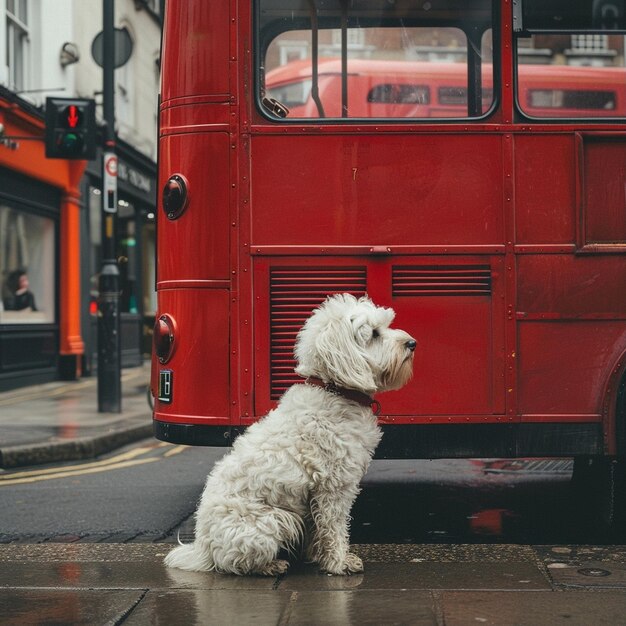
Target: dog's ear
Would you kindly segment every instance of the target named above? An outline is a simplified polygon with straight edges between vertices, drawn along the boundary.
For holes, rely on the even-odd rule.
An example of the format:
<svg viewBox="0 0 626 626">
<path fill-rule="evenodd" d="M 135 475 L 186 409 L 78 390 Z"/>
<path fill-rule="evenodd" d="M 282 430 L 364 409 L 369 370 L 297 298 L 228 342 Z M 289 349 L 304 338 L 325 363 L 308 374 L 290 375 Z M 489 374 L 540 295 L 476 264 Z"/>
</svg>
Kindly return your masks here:
<svg viewBox="0 0 626 626">
<path fill-rule="evenodd" d="M 344 317 L 340 319 L 334 319 L 318 333 L 315 343 L 315 356 L 319 370 L 318 374 L 338 385 L 361 390 L 367 392 L 373 392 L 377 389 L 372 371 L 364 352 L 356 340 L 352 324 L 349 319 Z"/>
</svg>

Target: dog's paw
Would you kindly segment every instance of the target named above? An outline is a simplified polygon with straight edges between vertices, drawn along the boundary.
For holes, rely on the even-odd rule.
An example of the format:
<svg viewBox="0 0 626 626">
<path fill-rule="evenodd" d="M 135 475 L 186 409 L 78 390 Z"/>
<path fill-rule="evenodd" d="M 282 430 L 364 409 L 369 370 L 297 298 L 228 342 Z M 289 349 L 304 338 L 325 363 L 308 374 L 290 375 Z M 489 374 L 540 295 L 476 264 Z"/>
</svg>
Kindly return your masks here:
<svg viewBox="0 0 626 626">
<path fill-rule="evenodd" d="M 353 553 L 348 553 L 344 561 L 340 563 L 328 564 L 322 566 L 322 571 L 334 575 L 347 575 L 362 572 L 363 570 L 363 563 L 360 557 Z"/>
<path fill-rule="evenodd" d="M 363 567 L 363 563 L 360 557 L 353 553 L 348 553 L 345 564 L 346 564 L 346 570 L 348 574 L 362 572 L 364 568 Z"/>
<path fill-rule="evenodd" d="M 277 559 L 272 561 L 266 566 L 257 573 L 264 576 L 276 576 L 284 574 L 288 570 L 290 563 L 285 560 Z"/>
</svg>

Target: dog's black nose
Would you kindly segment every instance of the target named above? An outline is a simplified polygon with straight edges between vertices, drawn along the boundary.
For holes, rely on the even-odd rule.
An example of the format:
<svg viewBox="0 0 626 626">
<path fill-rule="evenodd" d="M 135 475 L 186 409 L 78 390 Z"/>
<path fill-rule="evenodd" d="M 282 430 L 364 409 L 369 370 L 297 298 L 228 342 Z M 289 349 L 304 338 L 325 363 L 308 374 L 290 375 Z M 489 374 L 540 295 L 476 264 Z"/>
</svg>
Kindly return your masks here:
<svg viewBox="0 0 626 626">
<path fill-rule="evenodd" d="M 405 345 L 410 351 L 414 351 L 416 347 L 417 343 L 413 338 L 405 343 Z"/>
</svg>

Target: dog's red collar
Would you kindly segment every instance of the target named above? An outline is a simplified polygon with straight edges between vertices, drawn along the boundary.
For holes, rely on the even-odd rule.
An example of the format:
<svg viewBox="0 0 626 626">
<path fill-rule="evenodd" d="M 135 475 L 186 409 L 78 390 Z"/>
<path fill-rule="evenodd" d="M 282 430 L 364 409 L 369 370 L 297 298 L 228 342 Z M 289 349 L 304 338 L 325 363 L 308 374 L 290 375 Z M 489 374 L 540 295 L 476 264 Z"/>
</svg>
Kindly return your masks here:
<svg viewBox="0 0 626 626">
<path fill-rule="evenodd" d="M 319 378 L 313 377 L 308 377 L 304 383 L 319 387 L 320 387 L 329 392 L 355 402 L 363 406 L 370 407 L 375 415 L 379 415 L 381 408 L 380 403 L 365 393 L 360 391 L 336 386 L 333 382 L 325 382 Z"/>
</svg>

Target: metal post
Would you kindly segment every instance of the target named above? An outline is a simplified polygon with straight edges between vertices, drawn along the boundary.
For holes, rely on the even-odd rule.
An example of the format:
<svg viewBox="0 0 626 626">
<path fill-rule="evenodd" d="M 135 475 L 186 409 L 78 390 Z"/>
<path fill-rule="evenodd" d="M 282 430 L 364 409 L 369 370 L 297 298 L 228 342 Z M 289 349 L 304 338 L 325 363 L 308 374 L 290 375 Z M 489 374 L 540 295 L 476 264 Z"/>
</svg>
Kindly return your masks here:
<svg viewBox="0 0 626 626">
<path fill-rule="evenodd" d="M 102 265 L 99 282 L 98 349 L 98 412 L 121 412 L 121 361 L 120 338 L 119 293 L 119 272 L 116 255 L 117 195 L 117 157 L 115 151 L 114 73 L 114 0 L 103 0 L 103 115 L 105 123 L 105 131 L 103 155 L 102 226 Z"/>
</svg>

